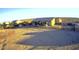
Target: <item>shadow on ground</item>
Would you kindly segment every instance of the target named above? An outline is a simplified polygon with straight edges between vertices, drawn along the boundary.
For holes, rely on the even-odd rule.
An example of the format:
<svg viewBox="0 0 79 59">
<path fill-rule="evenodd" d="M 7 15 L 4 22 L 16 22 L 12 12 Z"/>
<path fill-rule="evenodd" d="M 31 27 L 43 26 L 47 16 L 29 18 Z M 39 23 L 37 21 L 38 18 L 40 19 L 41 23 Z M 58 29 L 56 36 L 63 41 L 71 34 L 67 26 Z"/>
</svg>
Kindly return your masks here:
<svg viewBox="0 0 79 59">
<path fill-rule="evenodd" d="M 34 37 L 30 37 L 29 39 L 26 38 L 21 40 L 16 43 L 16 44 L 27 45 L 40 46 L 65 46 L 74 44 L 78 44 L 79 42 L 79 32 L 69 31 L 60 30 L 60 31 L 55 30 L 51 30 L 51 31 L 37 32 L 31 33 L 26 33 L 22 35 L 34 35 Z"/>
</svg>

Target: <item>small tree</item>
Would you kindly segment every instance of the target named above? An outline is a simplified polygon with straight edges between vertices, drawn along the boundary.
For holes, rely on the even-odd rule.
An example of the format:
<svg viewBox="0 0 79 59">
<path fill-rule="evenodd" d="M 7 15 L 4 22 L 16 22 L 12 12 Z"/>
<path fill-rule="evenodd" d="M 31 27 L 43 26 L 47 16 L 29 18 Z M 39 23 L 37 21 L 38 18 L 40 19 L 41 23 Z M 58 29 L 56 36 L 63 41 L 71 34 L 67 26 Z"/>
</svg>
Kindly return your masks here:
<svg viewBox="0 0 79 59">
<path fill-rule="evenodd" d="M 3 25 L 2 25 L 4 29 L 6 28 L 6 24 L 7 23 L 3 22 Z"/>
</svg>

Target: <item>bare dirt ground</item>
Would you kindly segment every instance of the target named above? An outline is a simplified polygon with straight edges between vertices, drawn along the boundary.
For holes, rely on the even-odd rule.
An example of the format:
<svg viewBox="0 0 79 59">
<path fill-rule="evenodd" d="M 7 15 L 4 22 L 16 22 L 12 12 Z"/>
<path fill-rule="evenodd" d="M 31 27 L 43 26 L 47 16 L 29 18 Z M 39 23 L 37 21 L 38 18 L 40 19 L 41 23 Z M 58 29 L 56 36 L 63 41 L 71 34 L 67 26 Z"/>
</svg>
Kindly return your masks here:
<svg viewBox="0 0 79 59">
<path fill-rule="evenodd" d="M 2 30 L 1 28 L 0 33 L 0 49 L 3 50 L 78 50 L 79 48 L 79 32 L 67 31 L 62 31 L 53 29 L 45 28 L 21 28 L 17 29 L 8 29 Z"/>
</svg>

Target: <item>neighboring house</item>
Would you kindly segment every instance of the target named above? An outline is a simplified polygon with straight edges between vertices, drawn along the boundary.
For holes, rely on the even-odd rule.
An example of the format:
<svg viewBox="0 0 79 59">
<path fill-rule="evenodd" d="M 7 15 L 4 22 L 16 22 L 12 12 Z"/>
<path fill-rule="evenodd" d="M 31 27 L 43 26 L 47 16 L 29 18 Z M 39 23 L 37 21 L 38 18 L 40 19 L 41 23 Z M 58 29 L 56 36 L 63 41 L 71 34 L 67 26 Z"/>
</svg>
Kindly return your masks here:
<svg viewBox="0 0 79 59">
<path fill-rule="evenodd" d="M 48 27 L 48 26 L 51 26 L 52 28 L 57 28 L 58 29 L 66 28 L 67 27 L 68 28 L 74 27 L 74 25 L 72 25 L 73 23 L 75 23 L 75 22 L 79 22 L 79 18 L 68 18 L 68 17 L 44 17 L 45 18 L 21 19 L 21 20 L 16 20 L 11 22 L 4 22 L 3 25 L 5 28 L 12 28 L 12 27 L 15 27 L 18 28 L 18 27 L 27 27 L 28 26 L 28 27 L 31 27 L 31 26 L 33 27 L 33 26 L 39 27 L 39 26 L 45 26 Z M 78 25 L 79 25 L 79 23 L 74 24 L 76 25 L 76 27 L 79 27 Z M 2 25 L 0 25 L 0 28 Z M 71 25 L 68 24 L 70 23 Z M 71 24 L 72 23 L 72 24 Z"/>
</svg>

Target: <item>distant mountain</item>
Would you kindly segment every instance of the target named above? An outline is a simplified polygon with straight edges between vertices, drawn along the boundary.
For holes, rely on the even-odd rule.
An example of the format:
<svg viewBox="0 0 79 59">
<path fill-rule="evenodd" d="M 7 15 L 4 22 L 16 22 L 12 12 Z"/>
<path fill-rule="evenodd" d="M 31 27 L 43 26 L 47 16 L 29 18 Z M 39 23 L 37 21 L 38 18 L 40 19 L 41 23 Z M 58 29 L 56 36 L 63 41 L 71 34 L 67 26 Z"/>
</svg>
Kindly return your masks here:
<svg viewBox="0 0 79 59">
<path fill-rule="evenodd" d="M 43 18 L 35 18 L 32 20 L 37 21 L 51 21 L 49 20 L 53 19 L 53 17 L 47 17 Z"/>
<path fill-rule="evenodd" d="M 63 20 L 63 22 L 79 22 L 79 18 L 69 17 L 43 17 L 41 18 L 35 18 L 25 19 L 21 19 L 19 20 L 26 21 L 32 20 L 35 21 L 48 21 L 48 22 L 54 18 L 59 18 Z M 16 21 L 18 20 L 13 20 Z"/>
</svg>

